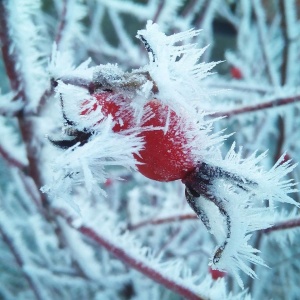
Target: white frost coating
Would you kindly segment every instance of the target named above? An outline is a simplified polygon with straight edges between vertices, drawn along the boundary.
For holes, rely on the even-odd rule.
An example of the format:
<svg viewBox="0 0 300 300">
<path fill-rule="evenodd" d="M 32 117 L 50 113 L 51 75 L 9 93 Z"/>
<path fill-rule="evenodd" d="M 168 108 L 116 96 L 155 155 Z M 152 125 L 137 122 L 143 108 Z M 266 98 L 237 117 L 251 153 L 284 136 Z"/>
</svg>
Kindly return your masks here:
<svg viewBox="0 0 300 300">
<path fill-rule="evenodd" d="M 218 62 L 205 63 L 199 61 L 207 47 L 198 50 L 195 44 L 182 44 L 187 40 L 191 39 L 199 34 L 200 30 L 191 30 L 167 36 L 160 30 L 158 25 L 149 20 L 145 30 L 139 30 L 137 37 L 142 40 L 146 40 L 146 48 L 149 53 L 149 64 L 143 68 L 148 71 L 157 86 L 159 91 L 158 96 L 161 101 L 180 115 L 180 111 L 182 108 L 192 115 L 190 117 L 198 118 L 194 108 L 199 108 L 201 112 L 209 99 L 210 92 L 201 81 L 212 73 L 210 71 Z"/>
<path fill-rule="evenodd" d="M 59 32 L 60 36 L 59 45 L 59 49 L 63 51 L 69 49 L 72 53 L 72 57 L 76 56 L 81 49 L 77 46 L 85 42 L 85 28 L 82 21 L 87 16 L 88 12 L 86 5 L 83 0 L 69 0 L 65 2 L 62 2 L 62 7 L 67 6 L 65 7 L 66 15 L 62 17 L 64 17 L 64 27 L 62 28 L 62 32 Z M 61 9 L 64 10 L 64 8 Z"/>
<path fill-rule="evenodd" d="M 191 271 L 183 265 L 182 261 L 174 260 L 166 262 L 162 261 L 160 257 L 155 257 L 155 256 L 150 249 L 142 245 L 133 234 L 128 232 L 122 233 L 124 230 L 122 226 L 116 224 L 115 220 L 116 216 L 111 215 L 111 216 L 98 214 L 97 211 L 93 210 L 94 217 L 91 215 L 85 216 L 77 222 L 77 226 L 86 226 L 94 229 L 100 235 L 102 239 L 106 240 L 109 244 L 117 249 L 119 248 L 126 249 L 126 255 L 128 255 L 140 264 L 156 270 L 164 276 L 180 286 L 185 287 L 197 294 L 202 298 L 207 299 L 214 299 L 218 300 L 225 299 L 231 299 L 226 292 L 226 287 L 224 279 L 221 279 L 217 281 L 212 280 L 211 275 L 206 275 L 199 279 L 199 276 L 191 276 Z M 101 205 L 97 208 L 104 211 L 110 210 L 104 205 L 101 209 Z M 109 218 L 113 217 L 113 221 Z M 242 297 L 237 299 L 244 299 Z"/>
<path fill-rule="evenodd" d="M 299 207 L 299 204 L 288 195 L 289 194 L 299 191 L 295 188 L 296 184 L 293 180 L 285 180 L 286 177 L 298 164 L 292 164 L 291 160 L 284 162 L 285 152 L 273 167 L 268 171 L 264 170 L 260 165 L 262 161 L 266 156 L 267 152 L 265 152 L 259 155 L 255 152 L 247 158 L 242 158 L 242 147 L 236 153 L 235 148 L 235 142 L 232 146 L 224 159 L 217 148 L 212 152 L 212 156 L 207 158 L 207 162 L 213 165 L 218 166 L 231 173 L 237 175 L 245 180 L 250 180 L 257 184 L 253 185 L 249 184 L 248 187 L 253 194 L 261 201 L 268 200 L 270 205 L 274 205 L 274 202 L 279 202 L 288 203 Z"/>
<path fill-rule="evenodd" d="M 0 130 L 1 142 L 0 144 L 2 149 L 7 153 L 8 153 L 11 158 L 23 164 L 24 166 L 28 164 L 28 162 L 24 145 L 19 143 L 19 137 L 14 129 L 14 127 L 10 125 L 10 126 L 7 125 L 7 121 L 4 117 L 0 116 Z"/>
<path fill-rule="evenodd" d="M 81 236 L 79 232 L 70 227 L 66 222 L 66 221 L 61 218 L 59 220 L 60 227 L 62 231 L 67 243 L 70 248 L 72 257 L 79 265 L 81 269 L 84 273 L 86 277 L 96 281 L 101 280 L 102 276 L 99 263 L 96 259 L 94 250 L 83 241 Z"/>
<path fill-rule="evenodd" d="M 51 195 L 54 199 L 68 197 L 77 185 L 84 186 L 88 194 L 99 193 L 104 193 L 98 185 L 105 182 L 107 178 L 105 168 L 108 166 L 123 166 L 135 169 L 136 161 L 133 156 L 134 153 L 138 153 L 143 146 L 142 140 L 134 134 L 123 135 L 112 132 L 113 122 L 109 117 L 99 125 L 99 133 L 94 135 L 90 138 L 89 142 L 81 146 L 76 145 L 63 152 L 60 156 L 56 158 L 53 164 L 53 179 L 51 184 L 43 187 L 42 190 Z"/>
<path fill-rule="evenodd" d="M 285 248 L 293 246 L 296 241 L 300 231 L 300 227 L 296 227 L 294 228 L 290 228 L 287 230 L 283 230 L 273 231 L 272 233 L 268 235 L 269 239 L 276 241 L 277 244 L 284 250 Z M 289 212 L 285 210 L 283 210 L 279 212 L 278 211 L 274 212 L 274 220 L 276 220 L 276 223 L 287 222 L 298 220 L 299 220 L 297 209 L 296 208 Z"/>
<path fill-rule="evenodd" d="M 46 57 L 47 53 L 43 53 L 42 46 L 47 42 L 42 34 L 45 34 L 44 29 L 39 21 L 41 4 L 39 0 L 23 0 L 21 6 L 19 1 L 13 0 L 8 2 L 7 8 L 9 12 L 8 17 L 10 31 L 9 33 L 12 38 L 18 62 L 16 65 L 20 69 L 16 70 L 21 73 L 24 80 L 25 87 L 23 87 L 26 94 L 26 98 L 28 102 L 25 109 L 29 111 L 35 111 L 42 95 L 48 87 L 49 80 L 48 75 L 45 71 L 44 67 L 46 63 Z"/>
<path fill-rule="evenodd" d="M 208 160 L 211 165 L 215 165 L 232 174 L 222 179 L 215 180 L 211 191 L 216 199 L 219 199 L 222 207 L 227 213 L 230 219 L 229 237 L 226 236 L 227 232 L 223 232 L 222 227 L 228 230 L 228 224 L 226 224 L 226 217 L 216 210 L 218 209 L 207 201 L 199 200 L 210 221 L 211 230 L 210 231 L 216 238 L 219 245 L 226 243 L 225 248 L 217 262 L 212 262 L 212 267 L 218 269 L 227 271 L 233 274 L 242 288 L 244 286 L 238 273 L 239 269 L 255 279 L 256 275 L 248 265 L 249 261 L 254 264 L 265 265 L 262 259 L 256 255 L 260 252 L 248 244 L 252 232 L 270 227 L 276 219 L 270 217 L 274 215 L 274 210 L 275 202 L 279 202 L 288 203 L 299 207 L 299 203 L 293 200 L 288 194 L 296 192 L 295 183 L 291 180 L 284 180 L 287 174 L 291 172 L 296 166 L 291 164 L 291 161 L 283 162 L 285 153 L 269 171 L 265 171 L 259 164 L 266 155 L 266 152 L 256 157 L 256 153 L 247 158 L 242 158 L 242 149 L 236 152 L 234 143 L 224 159 L 216 149 Z M 236 180 L 237 177 L 241 179 L 244 187 L 241 187 Z M 264 201 L 269 201 L 269 207 L 263 208 Z"/>
<path fill-rule="evenodd" d="M 8 115 L 9 116 L 13 115 L 20 110 L 21 110 L 24 104 L 22 100 L 20 99 L 12 100 L 15 96 L 16 95 L 11 92 L 6 94 L 1 94 L 1 89 L 0 92 L 0 114 Z"/>
<path fill-rule="evenodd" d="M 89 93 L 87 89 L 75 86 L 70 84 L 66 84 L 58 80 L 58 85 L 56 88 L 57 93 L 56 96 L 58 98 L 62 98 L 63 107 L 65 114 L 68 119 L 76 124 L 76 129 L 81 130 L 92 127 L 104 117 L 99 106 L 96 106 L 95 110 L 91 109 L 96 102 L 96 101 Z M 82 111 L 84 111 L 89 109 L 89 113 L 86 115 L 81 115 Z"/>
<path fill-rule="evenodd" d="M 232 188 L 232 187 L 221 180 L 215 183 L 215 196 L 218 198 L 223 199 L 223 204 L 230 217 L 230 238 L 226 238 L 226 233 L 220 238 L 220 228 L 217 228 L 216 233 L 212 232 L 216 237 L 219 244 L 226 240 L 227 244 L 219 262 L 215 263 L 212 262 L 212 267 L 221 270 L 225 270 L 234 275 L 242 289 L 243 287 L 243 283 L 237 271 L 241 270 L 253 278 L 257 278 L 254 272 L 248 265 L 249 262 L 261 265 L 266 266 L 261 258 L 256 255 L 260 252 L 248 244 L 248 240 L 249 240 L 253 231 L 267 228 L 271 226 L 271 221 L 269 216 L 273 211 L 269 209 L 258 208 L 255 201 L 252 203 L 251 199 L 245 191 Z M 224 228 L 228 227 L 222 222 L 226 222 L 225 218 L 221 216 L 221 225 Z"/>
<path fill-rule="evenodd" d="M 63 78 L 66 80 L 69 78 L 74 79 L 72 78 L 77 78 L 81 80 L 91 81 L 93 74 L 93 68 L 88 68 L 91 62 L 90 58 L 82 63 L 76 68 L 73 59 L 73 54 L 69 51 L 58 51 L 56 44 L 53 44 L 52 50 L 51 59 L 48 66 L 48 71 L 51 77 L 57 80 Z"/>
</svg>

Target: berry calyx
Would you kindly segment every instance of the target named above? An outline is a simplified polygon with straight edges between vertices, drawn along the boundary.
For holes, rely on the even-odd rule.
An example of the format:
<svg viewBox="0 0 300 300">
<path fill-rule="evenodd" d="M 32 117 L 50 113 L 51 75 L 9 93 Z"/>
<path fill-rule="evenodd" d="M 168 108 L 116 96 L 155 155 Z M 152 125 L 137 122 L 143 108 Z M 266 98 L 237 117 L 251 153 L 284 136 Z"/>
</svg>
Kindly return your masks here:
<svg viewBox="0 0 300 300">
<path fill-rule="evenodd" d="M 186 127 L 183 123 L 184 121 L 182 117 L 177 115 L 174 111 L 165 106 L 157 99 L 152 99 L 144 106 L 144 110 L 150 118 L 144 121 L 145 114 L 141 119 L 141 124 L 136 123 L 133 110 L 128 103 L 129 100 L 109 92 L 103 92 L 94 94 L 97 103 L 91 109 L 96 110 L 98 104 L 101 108 L 101 112 L 105 116 L 111 115 L 115 124 L 113 128 L 113 132 L 119 132 L 136 127 L 141 128 L 141 133 L 138 135 L 143 138 L 144 143 L 144 148 L 135 157 L 138 162 L 137 167 L 140 173 L 151 179 L 159 181 L 171 181 L 184 178 L 186 174 L 192 171 L 195 167 L 195 163 L 190 149 L 186 146 L 189 142 L 186 131 Z M 88 110 L 83 110 L 82 114 L 88 114 Z"/>
</svg>

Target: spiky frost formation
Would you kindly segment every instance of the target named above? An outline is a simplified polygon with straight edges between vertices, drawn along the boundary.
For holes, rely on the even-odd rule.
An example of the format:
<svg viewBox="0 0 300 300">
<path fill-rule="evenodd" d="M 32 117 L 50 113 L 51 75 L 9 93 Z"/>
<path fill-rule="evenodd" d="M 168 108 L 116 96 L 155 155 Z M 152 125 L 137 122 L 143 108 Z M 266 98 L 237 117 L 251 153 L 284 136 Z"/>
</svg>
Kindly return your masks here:
<svg viewBox="0 0 300 300">
<path fill-rule="evenodd" d="M 52 181 L 49 185 L 44 186 L 42 190 L 50 195 L 55 199 L 64 199 L 72 203 L 72 193 L 74 193 L 76 186 L 84 186 L 88 194 L 99 193 L 105 193 L 98 185 L 103 183 L 107 180 L 106 169 L 107 166 L 123 166 L 135 169 L 136 161 L 132 155 L 138 153 L 143 148 L 143 141 L 135 134 L 122 135 L 112 132 L 113 123 L 111 118 L 107 118 L 99 127 L 99 133 L 93 134 L 88 143 L 81 146 L 77 145 L 68 149 L 56 158 L 52 165 Z"/>
<path fill-rule="evenodd" d="M 144 41 L 145 47 L 149 54 L 149 64 L 142 69 L 148 71 L 158 88 L 158 95 L 162 102 L 179 114 L 182 107 L 187 111 L 192 114 L 193 117 L 197 117 L 195 108 L 202 110 L 206 107 L 206 102 L 210 100 L 208 96 L 212 94 L 212 90 L 207 89 L 202 80 L 211 74 L 211 69 L 216 66 L 219 62 L 209 62 L 211 63 L 200 62 L 201 57 L 205 51 L 207 47 L 199 49 L 196 44 L 185 43 L 200 34 L 200 30 L 190 30 L 167 36 L 165 33 L 161 32 L 158 25 L 148 21 L 146 29 L 138 31 L 137 37 Z"/>
<path fill-rule="evenodd" d="M 253 278 L 257 278 L 255 272 L 249 267 L 249 263 L 262 265 L 266 266 L 262 259 L 256 255 L 260 252 L 248 244 L 251 234 L 255 231 L 271 227 L 275 220 L 274 216 L 275 212 L 274 208 L 276 202 L 288 203 L 299 207 L 299 204 L 288 195 L 296 192 L 295 183 L 291 180 L 283 179 L 297 166 L 289 161 L 283 162 L 284 154 L 278 161 L 269 171 L 264 170 L 259 164 L 266 155 L 266 153 L 256 156 L 256 153 L 245 159 L 242 158 L 242 149 L 236 152 L 234 143 L 224 159 L 216 149 L 211 156 L 207 158 L 210 163 L 222 168 L 223 171 L 227 171 L 229 175 L 221 179 L 216 179 L 210 191 L 219 202 L 219 206 L 227 213 L 228 219 L 220 212 L 214 204 L 204 199 L 200 199 L 202 208 L 212 222 L 210 222 L 211 228 L 210 232 L 215 236 L 219 244 L 213 257 L 211 263 L 213 268 L 227 271 L 233 274 L 242 288 L 243 283 L 238 273 L 239 269 Z M 266 200 L 270 204 L 266 207 L 263 206 Z M 240 178 L 240 183 L 235 179 Z"/>
</svg>

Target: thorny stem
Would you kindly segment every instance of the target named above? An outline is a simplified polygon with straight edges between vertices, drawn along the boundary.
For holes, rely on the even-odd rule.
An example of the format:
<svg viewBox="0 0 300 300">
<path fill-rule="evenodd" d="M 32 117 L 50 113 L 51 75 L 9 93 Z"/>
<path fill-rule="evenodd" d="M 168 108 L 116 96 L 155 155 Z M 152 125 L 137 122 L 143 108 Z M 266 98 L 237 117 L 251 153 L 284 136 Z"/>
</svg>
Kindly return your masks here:
<svg viewBox="0 0 300 300">
<path fill-rule="evenodd" d="M 41 292 L 37 286 L 34 279 L 23 269 L 25 265 L 22 255 L 19 251 L 18 247 L 16 247 L 11 239 L 4 230 L 0 226 L 0 234 L 2 237 L 2 239 L 6 244 L 9 248 L 16 261 L 20 269 L 23 273 L 28 283 L 31 288 L 34 295 L 37 300 L 43 300 L 44 298 L 41 294 Z"/>
<path fill-rule="evenodd" d="M 124 263 L 158 283 L 187 299 L 192 300 L 204 300 L 204 298 L 197 294 L 193 291 L 182 285 L 180 281 L 170 279 L 170 277 L 163 274 L 156 269 L 155 266 L 151 266 L 143 261 L 138 259 L 137 257 L 128 252 L 118 244 L 101 235 L 100 233 L 87 226 L 74 227 L 72 224 L 73 221 L 71 217 L 69 217 L 62 211 L 57 211 L 67 222 L 69 225 L 105 249 Z"/>
</svg>

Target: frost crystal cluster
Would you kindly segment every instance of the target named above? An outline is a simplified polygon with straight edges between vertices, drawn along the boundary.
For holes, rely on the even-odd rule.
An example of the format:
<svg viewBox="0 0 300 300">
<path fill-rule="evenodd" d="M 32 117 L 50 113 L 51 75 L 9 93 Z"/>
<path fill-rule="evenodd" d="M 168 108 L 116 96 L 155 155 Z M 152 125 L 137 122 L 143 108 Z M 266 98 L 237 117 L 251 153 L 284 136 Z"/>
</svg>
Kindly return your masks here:
<svg viewBox="0 0 300 300">
<path fill-rule="evenodd" d="M 296 63 L 300 47 L 297 37 L 300 33 L 296 1 L 253 1 L 197 0 L 137 1 L 27 0 L 21 1 L 5 0 L 0 2 L 0 135 L 0 298 L 7 299 L 204 299 L 296 299 L 300 293 L 297 271 L 300 267 L 297 250 L 299 246 L 299 193 L 297 187 L 299 180 L 299 100 L 300 70 Z"/>
</svg>

